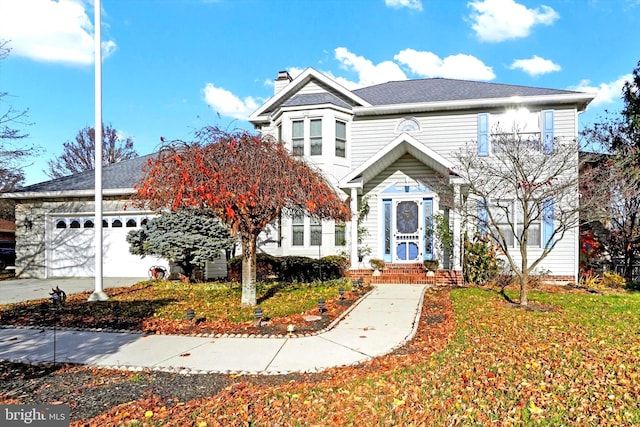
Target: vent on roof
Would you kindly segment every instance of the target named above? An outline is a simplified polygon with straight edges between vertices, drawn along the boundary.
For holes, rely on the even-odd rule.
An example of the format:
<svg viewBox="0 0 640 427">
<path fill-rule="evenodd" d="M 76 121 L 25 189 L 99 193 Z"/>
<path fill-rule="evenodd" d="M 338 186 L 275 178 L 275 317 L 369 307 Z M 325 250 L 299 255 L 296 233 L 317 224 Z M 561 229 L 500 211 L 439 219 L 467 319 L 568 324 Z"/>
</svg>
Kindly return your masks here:
<svg viewBox="0 0 640 427">
<path fill-rule="evenodd" d="M 274 95 L 276 94 L 286 87 L 292 80 L 292 79 L 289 73 L 285 70 L 286 71 L 279 71 L 277 77 L 274 82 Z"/>
</svg>

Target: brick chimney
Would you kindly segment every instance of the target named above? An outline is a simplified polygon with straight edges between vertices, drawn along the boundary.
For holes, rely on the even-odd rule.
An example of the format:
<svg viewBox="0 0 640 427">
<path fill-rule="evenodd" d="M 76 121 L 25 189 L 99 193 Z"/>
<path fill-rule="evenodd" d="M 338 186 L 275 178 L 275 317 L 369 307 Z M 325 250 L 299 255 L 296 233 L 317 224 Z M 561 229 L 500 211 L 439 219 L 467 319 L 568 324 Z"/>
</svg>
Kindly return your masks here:
<svg viewBox="0 0 640 427">
<path fill-rule="evenodd" d="M 284 71 L 279 71 L 277 77 L 274 82 L 274 95 L 278 93 L 288 85 L 292 80 L 292 79 L 288 72 L 286 70 Z"/>
</svg>

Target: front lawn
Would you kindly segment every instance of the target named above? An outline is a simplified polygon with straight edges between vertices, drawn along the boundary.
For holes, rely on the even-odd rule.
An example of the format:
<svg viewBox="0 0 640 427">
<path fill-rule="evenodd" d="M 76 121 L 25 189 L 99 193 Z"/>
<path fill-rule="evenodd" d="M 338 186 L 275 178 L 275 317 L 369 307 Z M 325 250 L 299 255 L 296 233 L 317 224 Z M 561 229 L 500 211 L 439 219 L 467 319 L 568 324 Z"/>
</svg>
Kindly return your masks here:
<svg viewBox="0 0 640 427">
<path fill-rule="evenodd" d="M 548 426 L 587 425 L 640 425 L 640 293 L 603 295 L 572 293 L 531 292 L 530 299 L 538 310 L 527 310 L 511 305 L 494 291 L 473 288 L 427 292 L 418 332 L 412 341 L 394 353 L 357 366 L 331 369 L 322 373 L 286 377 L 226 376 L 216 389 L 187 400 L 178 392 L 168 396 L 152 383 L 140 397 L 117 406 L 105 404 L 102 414 L 85 422 L 89 425 L 190 425 L 199 426 L 236 425 L 315 425 L 543 425 Z M 74 371 L 68 368 L 48 374 L 27 399 L 38 401 L 39 389 L 51 396 L 62 375 L 72 384 Z M 103 383 L 123 374 L 102 370 L 94 374 Z M 179 388 L 184 381 L 176 374 L 174 386 Z M 62 391 L 58 399 L 65 401 Z"/>
<path fill-rule="evenodd" d="M 101 302 L 87 302 L 90 292 L 68 295 L 65 305 L 54 311 L 50 300 L 41 300 L 4 306 L 0 306 L 0 324 L 15 325 L 47 326 L 136 330 L 153 333 L 267 334 L 272 333 L 286 333 L 287 324 L 294 324 L 298 332 L 311 332 L 326 326 L 337 317 L 367 290 L 353 289 L 350 280 L 342 279 L 308 284 L 295 284 L 274 282 L 257 284 L 257 299 L 266 320 L 258 329 L 253 308 L 241 306 L 241 286 L 236 283 L 219 283 L 187 284 L 177 281 L 145 281 L 129 287 L 108 289 L 109 301 Z M 318 299 L 324 299 L 326 308 L 321 319 L 310 322 L 304 319 L 305 315 L 318 314 Z M 186 319 L 188 309 L 193 310 L 193 320 Z M 341 288 L 345 291 L 343 296 L 338 295 Z"/>
</svg>

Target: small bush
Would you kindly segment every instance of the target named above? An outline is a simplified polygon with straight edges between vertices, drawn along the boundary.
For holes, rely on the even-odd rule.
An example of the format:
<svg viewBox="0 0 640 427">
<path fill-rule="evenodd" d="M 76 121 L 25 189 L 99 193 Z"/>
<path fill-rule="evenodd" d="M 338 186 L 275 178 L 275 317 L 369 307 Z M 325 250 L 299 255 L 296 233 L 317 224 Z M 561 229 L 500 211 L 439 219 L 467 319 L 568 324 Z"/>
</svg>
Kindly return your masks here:
<svg viewBox="0 0 640 427">
<path fill-rule="evenodd" d="M 625 287 L 626 282 L 624 278 L 620 275 L 616 273 L 612 272 L 605 272 L 602 279 L 602 285 L 608 288 L 620 289 Z"/>
<path fill-rule="evenodd" d="M 578 286 L 585 288 L 589 290 L 600 290 L 604 287 L 602 278 L 598 274 L 587 272 L 580 277 L 578 282 Z"/>
<path fill-rule="evenodd" d="M 634 291 L 640 291 L 640 281 L 634 280 L 629 280 L 631 281 L 627 281 L 625 287 L 627 290 Z"/>
<path fill-rule="evenodd" d="M 314 281 L 338 279 L 344 277 L 347 266 L 347 260 L 344 256 L 335 255 L 323 257 L 320 260 L 312 258 L 299 256 L 292 256 L 278 257 L 263 253 L 258 253 L 256 264 L 256 281 L 261 282 L 265 282 L 275 280 L 286 282 L 305 282 L 309 283 Z M 242 275 L 242 256 L 236 256 L 228 262 L 228 278 L 232 281 L 240 282 Z"/>
<path fill-rule="evenodd" d="M 326 256 L 321 259 L 322 275 L 322 280 L 326 280 L 337 279 L 341 278 L 345 276 L 346 269 L 348 268 L 348 262 L 347 258 L 339 255 L 329 255 L 331 256 Z"/>
<path fill-rule="evenodd" d="M 472 240 L 465 238 L 464 245 L 464 263 L 463 267 L 464 279 L 466 283 L 470 283 L 478 285 L 482 284 L 493 279 L 498 275 L 499 266 L 496 249 L 487 236 L 482 236 L 477 233 Z"/>
<path fill-rule="evenodd" d="M 281 276 L 281 259 L 265 253 L 258 253 L 256 256 L 256 280 L 263 282 L 273 280 Z M 230 281 L 240 282 L 242 275 L 242 255 L 235 257 L 228 261 L 228 277 Z"/>
</svg>

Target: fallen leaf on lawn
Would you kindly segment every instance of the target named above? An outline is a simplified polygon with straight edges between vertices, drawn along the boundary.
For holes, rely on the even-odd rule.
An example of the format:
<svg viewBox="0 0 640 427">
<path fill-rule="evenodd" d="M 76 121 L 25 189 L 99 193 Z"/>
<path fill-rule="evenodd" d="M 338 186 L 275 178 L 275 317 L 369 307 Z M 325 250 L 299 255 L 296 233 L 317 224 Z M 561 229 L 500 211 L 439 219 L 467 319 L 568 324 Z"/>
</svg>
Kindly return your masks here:
<svg viewBox="0 0 640 427">
<path fill-rule="evenodd" d="M 190 353 L 184 353 L 179 355 L 181 356 L 179 357 L 185 357 L 190 356 Z"/>
<path fill-rule="evenodd" d="M 543 409 L 536 406 L 534 402 L 532 400 L 529 405 L 529 411 L 533 414 L 539 414 L 543 412 Z"/>
</svg>

